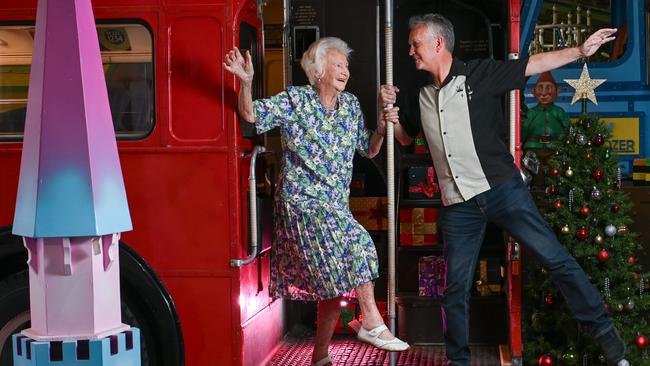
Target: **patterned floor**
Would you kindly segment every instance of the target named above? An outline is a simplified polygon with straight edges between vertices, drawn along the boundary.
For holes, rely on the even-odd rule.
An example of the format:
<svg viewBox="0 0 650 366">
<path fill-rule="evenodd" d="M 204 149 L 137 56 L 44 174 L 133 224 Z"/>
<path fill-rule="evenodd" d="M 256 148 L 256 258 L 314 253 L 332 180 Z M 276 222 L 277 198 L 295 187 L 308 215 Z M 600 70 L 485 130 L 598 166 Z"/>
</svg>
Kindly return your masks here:
<svg viewBox="0 0 650 366">
<path fill-rule="evenodd" d="M 336 336 L 330 348 L 330 354 L 333 359 L 334 366 L 389 366 L 389 353 L 381 351 L 362 343 L 356 341 L 352 336 Z M 293 340 L 287 339 L 266 366 L 310 366 L 312 346 L 311 339 Z M 397 366 L 442 366 L 444 357 L 444 346 L 416 346 L 405 352 L 398 354 Z M 477 346 L 472 348 L 472 366 L 500 366 L 498 347 L 494 346 Z"/>
</svg>

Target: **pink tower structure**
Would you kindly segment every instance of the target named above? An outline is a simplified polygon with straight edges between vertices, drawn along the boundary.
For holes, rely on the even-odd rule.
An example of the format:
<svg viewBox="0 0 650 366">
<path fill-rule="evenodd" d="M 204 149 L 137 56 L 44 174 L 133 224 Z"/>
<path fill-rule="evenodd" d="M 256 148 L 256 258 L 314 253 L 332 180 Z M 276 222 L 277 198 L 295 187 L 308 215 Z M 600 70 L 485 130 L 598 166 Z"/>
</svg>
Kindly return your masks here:
<svg viewBox="0 0 650 366">
<path fill-rule="evenodd" d="M 132 229 L 108 99 L 91 0 L 39 0 L 22 159 L 13 233 L 23 237 L 28 252 L 31 316 L 31 327 L 22 334 L 36 341 L 52 341 L 103 338 L 130 329 L 121 320 L 118 244 L 120 233 Z"/>
</svg>

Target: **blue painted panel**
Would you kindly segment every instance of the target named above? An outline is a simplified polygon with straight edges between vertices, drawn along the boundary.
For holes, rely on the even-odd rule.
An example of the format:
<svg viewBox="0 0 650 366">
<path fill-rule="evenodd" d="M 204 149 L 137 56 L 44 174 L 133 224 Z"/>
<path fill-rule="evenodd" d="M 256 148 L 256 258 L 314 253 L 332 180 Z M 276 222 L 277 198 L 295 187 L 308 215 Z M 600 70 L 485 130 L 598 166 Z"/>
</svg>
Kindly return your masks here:
<svg viewBox="0 0 650 366">
<path fill-rule="evenodd" d="M 623 0 L 615 2 L 612 9 L 612 24 L 620 24 L 626 20 L 628 27 L 628 39 L 626 53 L 618 60 L 611 62 L 598 62 L 588 63 L 591 79 L 606 79 L 606 82 L 595 89 L 598 105 L 588 102 L 588 112 L 604 118 L 611 117 L 639 117 L 639 137 L 638 142 L 639 154 L 618 156 L 623 175 L 628 176 L 632 173 L 632 160 L 636 157 L 650 157 L 650 107 L 650 87 L 648 80 L 647 40 L 644 4 L 644 0 Z M 551 72 L 560 87 L 560 93 L 556 101 L 557 105 L 565 109 L 573 118 L 581 113 L 581 103 L 570 104 L 575 90 L 563 81 L 567 79 L 579 79 L 583 63 L 573 63 Z M 522 46 L 526 42 L 523 50 L 527 51 L 528 44 L 538 16 L 541 3 L 535 0 L 524 2 L 522 9 L 522 31 L 527 30 L 530 34 L 522 34 Z M 528 106 L 534 106 L 538 102 L 530 95 L 537 79 L 536 75 L 528 81 L 525 91 L 525 101 Z M 536 12 L 536 16 L 529 16 Z"/>
<path fill-rule="evenodd" d="M 622 82 L 633 82 L 647 84 L 647 70 L 646 35 L 643 0 L 625 0 L 625 6 L 621 6 L 622 0 L 614 10 L 625 11 L 625 15 L 613 16 L 613 22 L 623 21 L 617 18 L 623 18 L 628 21 L 628 39 L 626 53 L 618 60 L 611 62 L 595 62 L 589 64 L 591 77 L 595 79 L 607 79 L 609 83 Z M 521 31 L 522 56 L 527 55 L 528 47 L 541 6 L 541 1 L 525 1 L 522 8 Z M 560 81 L 564 79 L 575 79 L 579 77 L 583 64 L 574 63 L 554 71 L 553 73 L 556 80 Z M 534 85 L 535 78 L 529 81 L 529 85 Z M 527 10 L 527 6 L 532 8 Z"/>
<path fill-rule="evenodd" d="M 107 337 L 89 342 L 89 360 L 81 360 L 77 359 L 77 341 L 63 341 L 63 354 L 62 361 L 50 361 L 50 346 L 51 342 L 37 342 L 18 334 L 12 336 L 14 355 L 13 353 L 14 366 L 141 366 L 140 343 L 140 331 L 136 328 L 131 328 L 128 332 L 132 333 L 132 348 L 127 350 L 127 335 L 125 331 L 114 336 L 117 338 L 117 348 L 114 348 L 115 354 L 111 354 L 111 338 Z"/>
</svg>

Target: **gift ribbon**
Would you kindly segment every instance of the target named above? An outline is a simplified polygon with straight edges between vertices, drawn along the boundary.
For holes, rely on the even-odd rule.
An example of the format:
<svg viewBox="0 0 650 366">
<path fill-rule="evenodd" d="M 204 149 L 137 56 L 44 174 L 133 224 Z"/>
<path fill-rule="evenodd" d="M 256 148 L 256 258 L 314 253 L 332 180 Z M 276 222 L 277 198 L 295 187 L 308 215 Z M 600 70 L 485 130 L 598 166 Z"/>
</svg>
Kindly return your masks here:
<svg viewBox="0 0 650 366">
<path fill-rule="evenodd" d="M 378 227 L 382 227 L 382 222 L 386 219 L 387 211 L 387 204 L 382 202 L 382 200 L 378 199 L 375 207 L 374 208 L 370 208 L 370 213 L 369 218 L 371 219 L 375 219 Z"/>
<path fill-rule="evenodd" d="M 363 181 L 352 181 L 350 184 L 350 188 L 353 189 L 361 189 L 365 188 L 365 182 Z"/>
<path fill-rule="evenodd" d="M 433 167 L 428 167 L 427 170 L 426 182 L 419 182 L 417 186 L 413 187 L 409 187 L 409 192 L 414 193 L 423 193 L 427 198 L 431 198 L 439 191 L 439 187 L 435 182 L 435 171 Z"/>
</svg>

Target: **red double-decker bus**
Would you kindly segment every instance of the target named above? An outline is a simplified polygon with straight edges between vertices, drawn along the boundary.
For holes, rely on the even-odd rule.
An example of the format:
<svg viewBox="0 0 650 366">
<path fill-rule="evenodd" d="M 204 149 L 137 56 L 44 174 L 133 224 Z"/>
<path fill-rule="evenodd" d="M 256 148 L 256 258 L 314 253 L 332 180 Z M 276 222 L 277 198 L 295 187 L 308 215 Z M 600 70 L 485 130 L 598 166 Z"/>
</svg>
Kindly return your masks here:
<svg viewBox="0 0 650 366">
<path fill-rule="evenodd" d="M 120 251 L 123 299 L 123 321 L 142 330 L 143 365 L 227 365 L 260 364 L 281 338 L 282 304 L 268 298 L 268 259 L 263 250 L 253 264 L 239 269 L 230 266 L 230 259 L 248 256 L 248 177 L 253 145 L 240 130 L 235 110 L 235 79 L 222 69 L 223 53 L 235 45 L 251 49 L 260 70 L 262 51 L 260 9 L 254 0 L 92 0 L 112 112 L 134 229 L 123 234 Z M 29 298 L 26 253 L 19 238 L 11 234 L 18 179 L 36 13 L 36 0 L 2 0 L 0 11 L 0 365 L 11 365 L 12 349 L 10 336 L 29 326 Z"/>
</svg>

